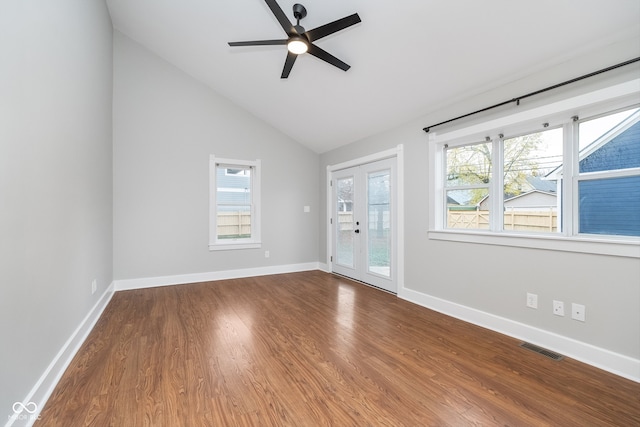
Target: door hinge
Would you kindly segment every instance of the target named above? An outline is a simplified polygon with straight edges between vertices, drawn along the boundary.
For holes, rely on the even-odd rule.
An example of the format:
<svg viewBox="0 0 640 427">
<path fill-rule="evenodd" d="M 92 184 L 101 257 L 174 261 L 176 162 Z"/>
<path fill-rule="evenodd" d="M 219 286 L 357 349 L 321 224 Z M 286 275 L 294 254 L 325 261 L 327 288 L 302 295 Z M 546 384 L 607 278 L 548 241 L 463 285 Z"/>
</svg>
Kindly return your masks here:
<svg viewBox="0 0 640 427">
<path fill-rule="evenodd" d="M 333 262 L 333 256 L 330 256 L 330 261 Z"/>
<path fill-rule="evenodd" d="M 332 180 L 330 180 L 330 186 L 332 186 Z"/>
<path fill-rule="evenodd" d="M 330 224 L 334 223 L 332 222 L 332 218 L 330 218 Z"/>
</svg>

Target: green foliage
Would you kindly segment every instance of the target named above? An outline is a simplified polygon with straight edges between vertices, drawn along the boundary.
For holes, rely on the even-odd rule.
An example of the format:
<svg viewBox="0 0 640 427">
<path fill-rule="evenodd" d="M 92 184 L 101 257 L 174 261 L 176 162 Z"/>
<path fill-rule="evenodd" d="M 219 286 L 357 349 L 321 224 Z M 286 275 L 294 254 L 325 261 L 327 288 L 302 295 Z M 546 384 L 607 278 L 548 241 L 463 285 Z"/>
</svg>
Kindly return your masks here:
<svg viewBox="0 0 640 427">
<path fill-rule="evenodd" d="M 488 184 L 491 180 L 493 171 L 492 154 L 492 146 L 490 142 L 458 147 L 447 150 L 447 186 L 459 186 Z M 540 146 L 542 142 L 542 136 L 539 132 L 505 140 L 504 145 L 504 169 L 503 174 L 505 194 L 513 196 L 526 192 L 527 176 L 538 176 L 538 162 L 533 158 L 533 154 Z M 468 204 L 476 204 L 487 194 L 487 190 L 483 188 L 469 190 L 471 197 Z"/>
</svg>

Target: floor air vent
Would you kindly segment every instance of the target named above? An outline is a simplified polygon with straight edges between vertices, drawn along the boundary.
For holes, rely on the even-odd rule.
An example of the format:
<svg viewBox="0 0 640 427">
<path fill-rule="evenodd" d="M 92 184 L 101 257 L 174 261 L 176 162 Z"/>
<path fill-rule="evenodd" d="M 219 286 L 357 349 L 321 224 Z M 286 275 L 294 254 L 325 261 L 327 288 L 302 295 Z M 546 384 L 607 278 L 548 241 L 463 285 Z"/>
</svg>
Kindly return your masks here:
<svg viewBox="0 0 640 427">
<path fill-rule="evenodd" d="M 532 351 L 533 351 L 551 359 L 558 361 L 563 359 L 565 357 L 562 355 L 554 352 L 535 345 L 527 342 L 523 342 L 519 346 Z"/>
</svg>

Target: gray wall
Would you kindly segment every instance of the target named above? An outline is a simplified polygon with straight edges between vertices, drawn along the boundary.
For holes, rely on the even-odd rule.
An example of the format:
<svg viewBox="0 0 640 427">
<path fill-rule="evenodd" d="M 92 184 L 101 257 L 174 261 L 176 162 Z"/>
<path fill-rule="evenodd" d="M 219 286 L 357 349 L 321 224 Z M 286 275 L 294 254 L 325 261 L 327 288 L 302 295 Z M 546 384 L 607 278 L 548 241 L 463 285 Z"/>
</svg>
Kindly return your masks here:
<svg viewBox="0 0 640 427">
<path fill-rule="evenodd" d="M 578 58 L 542 73 L 506 86 L 491 89 L 475 97 L 454 104 L 394 129 L 323 154 L 320 167 L 321 183 L 325 182 L 326 166 L 360 157 L 404 144 L 405 152 L 405 237 L 405 286 L 412 290 L 571 338 L 635 358 L 640 358 L 640 263 L 638 259 L 522 248 L 428 240 L 429 199 L 428 188 L 428 142 L 423 127 L 524 94 L 640 55 L 637 40 L 629 43 L 609 46 L 601 52 Z M 527 100 L 520 108 L 551 100 L 638 76 L 638 67 L 629 67 L 540 98 Z M 586 305 L 587 323 L 572 321 L 570 314 L 571 301 Z M 526 292 L 538 293 L 540 309 L 534 311 L 524 306 Z M 553 316 L 551 308 L 552 299 L 564 300 L 566 317 Z M 326 262 L 326 244 L 323 238 L 320 250 L 321 260 Z M 321 200 L 323 212 L 326 212 L 326 189 L 322 188 Z M 321 236 L 326 236 L 326 220 L 321 219 Z"/>
<path fill-rule="evenodd" d="M 24 399 L 61 348 L 112 281 L 112 147 L 111 143 L 112 57 L 112 27 L 106 5 L 102 1 L 56 0 L 0 2 L 0 188 L 0 348 L 0 423 L 5 423 L 13 403 Z M 98 290 L 91 295 L 91 281 L 97 278 Z"/>
<path fill-rule="evenodd" d="M 319 166 L 319 156 L 264 123 L 122 34 L 115 32 L 114 45 L 114 279 L 130 279 L 312 262 L 318 262 L 319 178 L 315 172 Z M 225 158 L 248 160 L 262 159 L 262 249 L 256 249 L 209 252 L 208 247 L 209 225 L 209 154 Z M 305 205 L 311 206 L 311 213 L 302 212 Z M 264 250 L 270 250 L 270 259 L 265 259 Z"/>
</svg>

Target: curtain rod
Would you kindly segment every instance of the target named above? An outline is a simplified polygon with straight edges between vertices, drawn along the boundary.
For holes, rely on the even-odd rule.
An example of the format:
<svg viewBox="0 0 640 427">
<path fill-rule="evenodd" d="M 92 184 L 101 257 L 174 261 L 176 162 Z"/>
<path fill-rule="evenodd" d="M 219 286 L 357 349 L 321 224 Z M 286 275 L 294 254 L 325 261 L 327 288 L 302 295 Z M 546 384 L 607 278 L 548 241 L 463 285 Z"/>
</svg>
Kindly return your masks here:
<svg viewBox="0 0 640 427">
<path fill-rule="evenodd" d="M 602 69 L 553 85 L 527 94 L 512 98 L 512 99 L 498 103 L 451 119 L 425 127 L 423 130 L 428 133 L 431 128 L 445 124 L 480 113 L 506 105 L 515 102 L 517 106 L 520 104 L 520 100 L 552 90 L 572 83 L 598 75 L 636 62 L 640 61 L 640 57 L 637 57 L 630 60 Z"/>
</svg>

